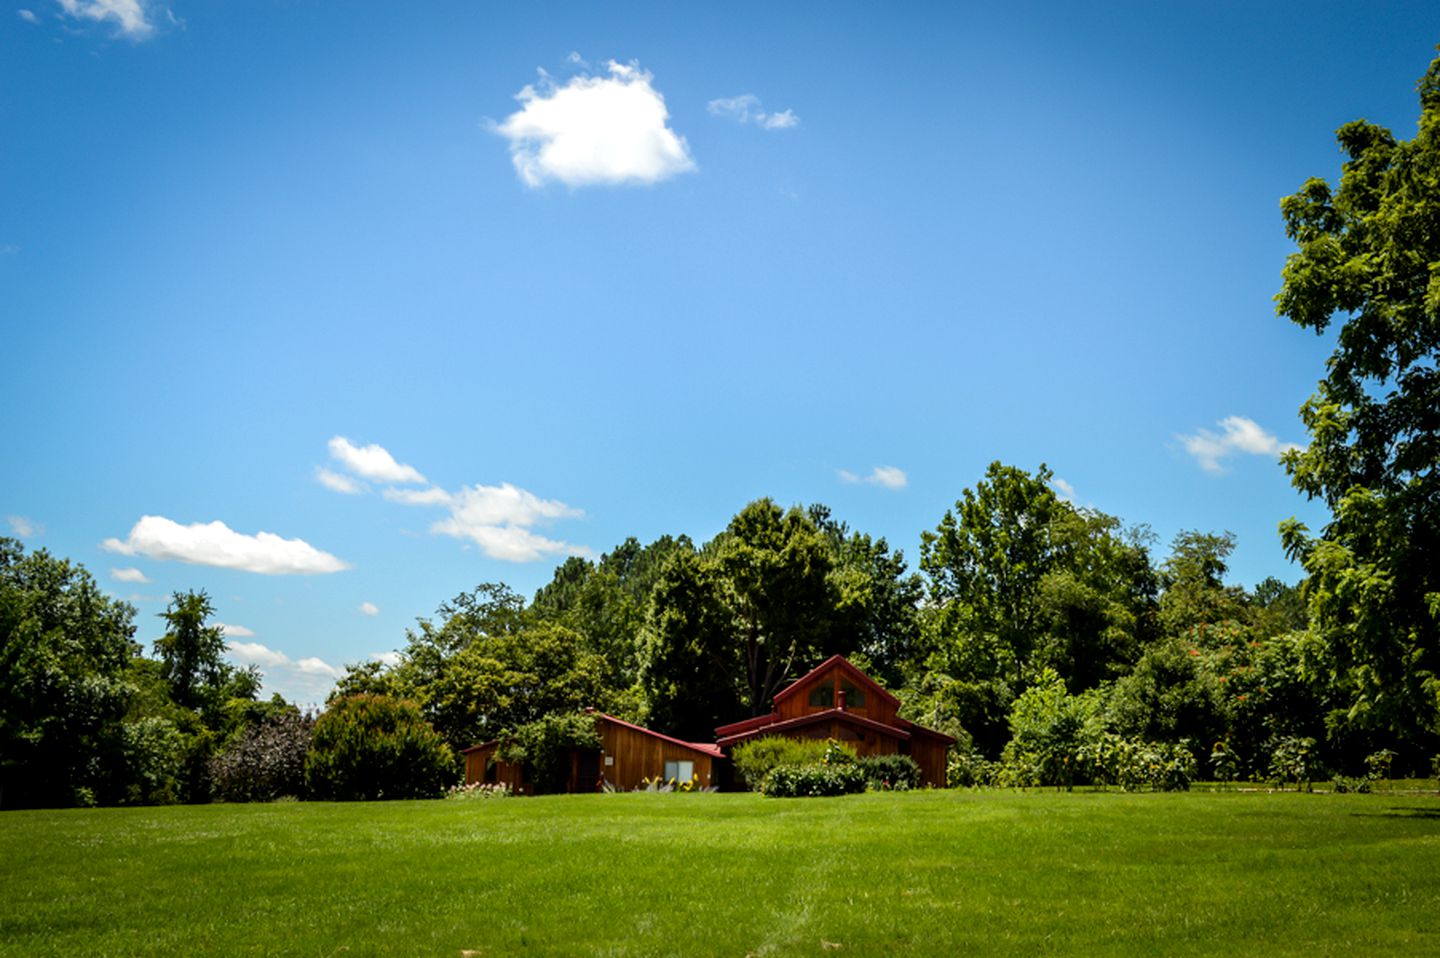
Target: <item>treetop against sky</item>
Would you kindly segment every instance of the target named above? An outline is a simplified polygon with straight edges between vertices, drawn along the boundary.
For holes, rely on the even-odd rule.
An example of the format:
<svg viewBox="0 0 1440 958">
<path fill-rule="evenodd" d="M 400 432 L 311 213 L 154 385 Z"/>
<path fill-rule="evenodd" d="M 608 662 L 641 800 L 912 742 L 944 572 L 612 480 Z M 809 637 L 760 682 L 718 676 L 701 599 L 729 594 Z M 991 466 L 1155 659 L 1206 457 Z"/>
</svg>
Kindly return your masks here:
<svg viewBox="0 0 1440 958">
<path fill-rule="evenodd" d="M 1235 580 L 1297 579 L 1275 532 L 1288 516 L 1322 526 L 1326 513 L 1293 490 L 1276 457 L 1306 437 L 1296 413 L 1322 373 L 1334 332 L 1313 336 L 1274 314 L 1288 241 L 1277 204 L 1311 176 L 1339 177 L 1335 129 L 1360 117 L 1410 137 L 1418 111 L 1414 88 L 1440 38 L 1435 4 L 1022 4 L 984 11 L 944 4 L 556 7 L 228 4 L 134 0 L 22 0 L 0 31 L 0 303 L 8 368 L 0 383 L 8 468 L 0 471 L 0 531 L 84 563 L 141 610 L 139 639 L 158 637 L 170 592 L 205 588 L 213 597 L 237 662 L 260 664 L 272 690 L 316 702 L 344 662 L 390 653 L 414 618 L 480 581 L 505 580 L 528 594 L 568 555 L 598 555 L 629 536 L 710 538 L 750 499 L 829 504 L 837 516 L 918 558 L 920 537 L 996 459 L 1033 471 L 1044 461 L 1067 499 L 1154 527 L 1163 544 L 1182 528 L 1236 532 Z"/>
</svg>

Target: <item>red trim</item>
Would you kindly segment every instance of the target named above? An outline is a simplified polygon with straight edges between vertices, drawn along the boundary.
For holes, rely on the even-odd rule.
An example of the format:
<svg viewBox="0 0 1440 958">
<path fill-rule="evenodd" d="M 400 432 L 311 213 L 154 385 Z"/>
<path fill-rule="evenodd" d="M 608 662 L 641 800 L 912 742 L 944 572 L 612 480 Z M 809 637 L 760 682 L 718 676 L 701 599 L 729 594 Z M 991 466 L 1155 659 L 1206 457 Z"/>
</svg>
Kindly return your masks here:
<svg viewBox="0 0 1440 958">
<path fill-rule="evenodd" d="M 954 745 L 957 740 L 952 736 L 917 724 L 909 720 L 897 717 L 896 721 L 904 728 L 916 735 L 942 741 L 948 745 Z"/>
<path fill-rule="evenodd" d="M 703 754 L 712 757 L 724 758 L 724 754 L 717 745 L 688 742 L 674 738 L 597 711 L 593 713 L 597 717 L 612 723 Z"/>
<path fill-rule="evenodd" d="M 773 723 L 777 720 L 774 712 L 768 714 L 751 718 L 715 728 L 716 737 L 721 737 L 735 734 L 745 730 Z"/>
<path fill-rule="evenodd" d="M 797 681 L 775 695 L 773 701 L 776 705 L 793 694 L 797 694 L 807 682 L 829 668 L 837 666 L 860 686 L 870 690 L 892 705 L 898 708 L 900 703 L 896 697 L 848 661 L 844 656 L 836 654 L 823 662 Z"/>
<path fill-rule="evenodd" d="M 910 739 L 912 734 L 904 729 L 882 723 L 851 712 L 838 709 L 831 709 L 781 721 L 776 721 L 769 725 L 721 738 L 716 743 L 721 746 L 729 745 L 765 734 L 780 733 L 793 729 L 829 721 L 838 721 L 844 724 L 861 727 L 902 741 Z"/>
</svg>

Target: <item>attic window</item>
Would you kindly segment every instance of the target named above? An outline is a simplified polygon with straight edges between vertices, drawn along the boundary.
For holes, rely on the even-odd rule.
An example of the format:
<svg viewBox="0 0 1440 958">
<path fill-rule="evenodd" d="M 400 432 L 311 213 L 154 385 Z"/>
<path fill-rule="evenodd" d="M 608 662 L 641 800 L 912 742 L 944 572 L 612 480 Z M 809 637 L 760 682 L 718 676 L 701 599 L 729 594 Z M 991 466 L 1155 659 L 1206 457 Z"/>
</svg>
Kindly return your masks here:
<svg viewBox="0 0 1440 958">
<path fill-rule="evenodd" d="M 846 681 L 842 686 L 846 699 L 846 706 L 849 708 L 863 708 L 865 705 L 865 697 L 863 692 L 852 683 Z"/>
<path fill-rule="evenodd" d="M 834 687 L 832 683 L 827 682 L 813 688 L 809 696 L 809 706 L 829 708 L 834 706 Z"/>
</svg>

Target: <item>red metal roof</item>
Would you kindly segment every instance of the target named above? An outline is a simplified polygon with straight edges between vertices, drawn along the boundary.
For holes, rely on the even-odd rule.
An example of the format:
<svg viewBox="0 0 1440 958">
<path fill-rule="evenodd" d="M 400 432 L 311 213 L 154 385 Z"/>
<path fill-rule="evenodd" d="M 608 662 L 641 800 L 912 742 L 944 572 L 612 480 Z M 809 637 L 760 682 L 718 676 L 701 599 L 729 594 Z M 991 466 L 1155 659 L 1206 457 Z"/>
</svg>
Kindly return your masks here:
<svg viewBox="0 0 1440 958">
<path fill-rule="evenodd" d="M 725 757 L 718 745 L 683 741 L 600 712 L 591 710 L 596 717 L 623 727 L 646 734 L 669 743 L 690 749 L 712 757 Z"/>
<path fill-rule="evenodd" d="M 835 708 L 781 721 L 775 713 L 765 717 L 771 720 L 771 724 L 757 727 L 718 739 L 717 744 L 723 746 L 767 734 L 778 733 L 827 721 L 839 721 L 845 724 L 867 729 L 902 741 L 911 738 L 911 731 L 876 721 L 850 711 Z"/>
<path fill-rule="evenodd" d="M 851 663 L 842 655 L 836 654 L 826 660 L 795 682 L 775 695 L 773 701 L 777 703 L 799 692 L 812 678 L 836 665 L 860 687 L 870 690 L 897 708 L 901 704 L 896 697 Z"/>
</svg>

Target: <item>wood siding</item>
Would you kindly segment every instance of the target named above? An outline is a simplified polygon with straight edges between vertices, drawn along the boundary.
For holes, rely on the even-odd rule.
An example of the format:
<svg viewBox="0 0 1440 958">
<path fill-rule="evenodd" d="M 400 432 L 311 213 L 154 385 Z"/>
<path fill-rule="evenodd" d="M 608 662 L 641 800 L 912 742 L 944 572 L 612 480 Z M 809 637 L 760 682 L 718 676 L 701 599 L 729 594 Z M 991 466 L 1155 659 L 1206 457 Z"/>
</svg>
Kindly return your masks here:
<svg viewBox="0 0 1440 958">
<path fill-rule="evenodd" d="M 782 721 L 837 707 L 839 691 L 849 684 L 856 686 L 864 694 L 864 704 L 858 707 L 847 698 L 846 710 L 885 725 L 894 725 L 897 710 L 894 704 L 853 679 L 840 665 L 835 666 L 801 680 L 803 684 L 776 704 L 776 712 Z M 819 705 L 810 705 L 810 697 L 816 689 L 828 687 L 830 691 L 827 702 Z"/>
<path fill-rule="evenodd" d="M 698 786 L 707 787 L 716 784 L 714 760 L 710 754 L 667 741 L 634 729 L 601 720 L 599 729 L 602 741 L 601 771 L 607 784 L 630 791 L 642 785 L 641 779 L 663 776 L 666 761 L 693 761 Z"/>
</svg>

